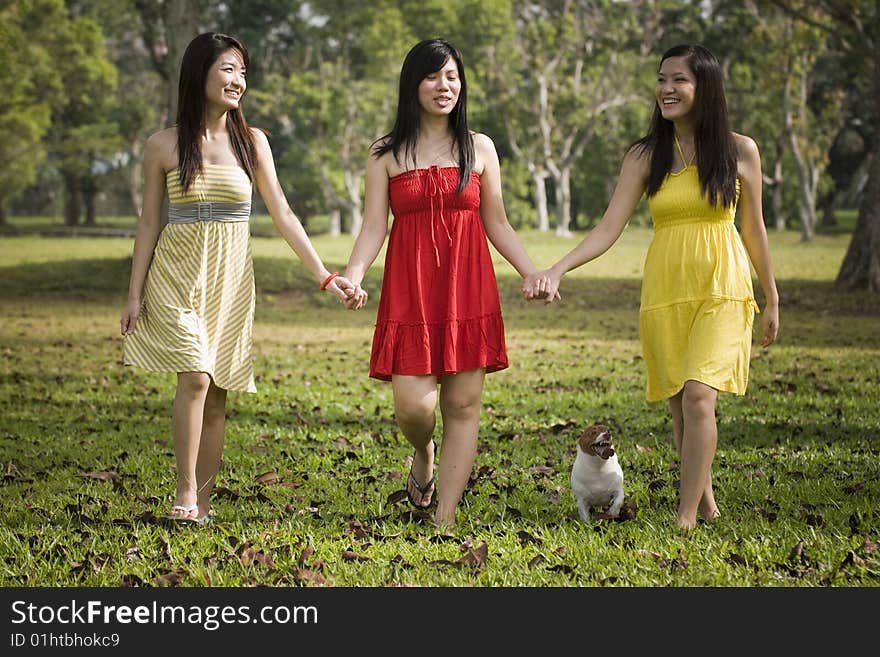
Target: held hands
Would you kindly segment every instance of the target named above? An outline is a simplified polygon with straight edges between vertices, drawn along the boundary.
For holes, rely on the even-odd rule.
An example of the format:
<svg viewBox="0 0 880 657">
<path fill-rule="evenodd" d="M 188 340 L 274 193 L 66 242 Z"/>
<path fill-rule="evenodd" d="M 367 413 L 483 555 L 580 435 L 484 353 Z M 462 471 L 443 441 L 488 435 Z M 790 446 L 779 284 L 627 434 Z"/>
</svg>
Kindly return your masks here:
<svg viewBox="0 0 880 657">
<path fill-rule="evenodd" d="M 331 292 L 337 296 L 346 306 L 351 299 L 355 295 L 357 286 L 354 285 L 349 279 L 334 272 L 321 284 L 321 290 L 326 290 Z"/>
<path fill-rule="evenodd" d="M 131 335 L 134 331 L 135 326 L 140 313 L 140 300 L 129 300 L 125 307 L 122 315 L 120 321 L 121 334 L 124 336 Z"/>
<path fill-rule="evenodd" d="M 338 272 L 333 272 L 324 281 L 321 285 L 321 290 L 329 290 L 336 294 L 343 303 L 347 309 L 356 310 L 365 306 L 368 296 L 367 292 L 361 288 L 359 284 L 354 284 L 351 280 L 344 276 L 339 275 Z"/>
<path fill-rule="evenodd" d="M 557 274 L 552 267 L 546 270 L 532 273 L 524 277 L 522 288 L 523 297 L 527 300 L 544 299 L 546 305 L 562 298 L 558 291 L 561 280 L 561 275 Z"/>
<path fill-rule="evenodd" d="M 368 298 L 368 294 L 359 284 L 354 287 L 353 293 L 344 303 L 345 307 L 350 310 L 359 310 L 365 306 Z"/>
</svg>

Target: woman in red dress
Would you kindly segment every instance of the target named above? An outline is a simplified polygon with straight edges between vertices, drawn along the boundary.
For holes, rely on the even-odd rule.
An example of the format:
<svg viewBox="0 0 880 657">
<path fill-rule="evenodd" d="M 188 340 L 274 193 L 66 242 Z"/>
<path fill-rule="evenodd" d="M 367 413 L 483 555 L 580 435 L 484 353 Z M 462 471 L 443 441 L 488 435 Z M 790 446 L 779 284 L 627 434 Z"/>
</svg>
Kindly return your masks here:
<svg viewBox="0 0 880 657">
<path fill-rule="evenodd" d="M 358 288 L 346 304 L 350 309 L 362 308 L 368 294 L 359 286 L 386 239 L 389 208 L 395 216 L 390 233 L 370 364 L 370 377 L 392 382 L 396 421 L 415 451 L 407 485 L 408 498 L 416 508 L 429 509 L 435 493 L 433 438 L 438 397 L 443 426 L 442 457 L 438 462 L 435 523 L 454 526 L 456 509 L 469 478 L 476 453 L 484 375 L 508 367 L 498 289 L 487 239 L 524 279 L 537 271 L 507 219 L 503 204 L 499 160 L 493 142 L 485 135 L 471 132 L 467 127 L 465 71 L 460 53 L 445 40 L 433 39 L 416 44 L 407 55 L 401 69 L 397 117 L 392 131 L 374 142 L 367 164 L 364 220 L 344 275 Z"/>
</svg>

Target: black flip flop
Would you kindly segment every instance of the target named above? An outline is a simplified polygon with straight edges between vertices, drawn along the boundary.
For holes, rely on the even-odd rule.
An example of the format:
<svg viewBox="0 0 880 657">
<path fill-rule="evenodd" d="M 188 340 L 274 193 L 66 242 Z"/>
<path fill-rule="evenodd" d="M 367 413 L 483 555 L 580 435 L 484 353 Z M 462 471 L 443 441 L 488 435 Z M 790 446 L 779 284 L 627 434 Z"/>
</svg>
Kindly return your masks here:
<svg viewBox="0 0 880 657">
<path fill-rule="evenodd" d="M 407 497 L 412 506 L 420 510 L 425 510 L 431 508 L 436 498 L 432 495 L 430 504 L 425 505 L 419 504 L 410 491 L 409 484 L 411 483 L 420 494 L 420 501 L 431 491 L 435 489 L 435 478 L 434 476 L 423 486 L 418 483 L 413 474 L 411 465 L 408 479 L 408 483 L 405 489 Z M 434 455 L 436 456 L 437 445 L 435 441 L 432 441 L 434 448 Z"/>
</svg>

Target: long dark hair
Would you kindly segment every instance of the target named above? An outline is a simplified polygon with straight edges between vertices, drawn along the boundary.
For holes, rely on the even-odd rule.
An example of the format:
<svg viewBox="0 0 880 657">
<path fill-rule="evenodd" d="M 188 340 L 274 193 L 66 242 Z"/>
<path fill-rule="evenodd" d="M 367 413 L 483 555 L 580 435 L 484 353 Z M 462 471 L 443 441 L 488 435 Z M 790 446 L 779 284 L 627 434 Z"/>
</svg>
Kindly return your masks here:
<svg viewBox="0 0 880 657">
<path fill-rule="evenodd" d="M 427 75 L 439 71 L 451 56 L 457 65 L 461 87 L 458 100 L 448 118 L 453 135 L 453 150 L 458 152 L 459 170 L 458 192 L 463 191 L 469 181 L 474 165 L 475 156 L 472 136 L 467 124 L 467 90 L 465 70 L 460 52 L 448 42 L 442 39 L 429 39 L 416 44 L 405 57 L 400 74 L 398 105 L 395 122 L 392 130 L 374 143 L 374 154 L 377 158 L 390 150 L 397 162 L 401 162 L 400 154 L 403 150 L 404 162 L 409 161 L 416 167 L 416 150 L 420 124 L 420 107 L 418 97 L 418 87 Z"/>
<path fill-rule="evenodd" d="M 696 80 L 695 97 L 693 110 L 695 152 L 701 191 L 711 205 L 733 206 L 736 201 L 736 178 L 737 170 L 736 145 L 730 126 L 724 91 L 721 66 L 713 54 L 701 45 L 678 45 L 668 49 L 663 55 L 659 64 L 671 57 L 684 57 Z M 662 116 L 659 105 L 655 102 L 649 133 L 631 145 L 640 152 L 650 153 L 650 173 L 647 188 L 647 196 L 653 196 L 659 189 L 672 167 L 674 143 L 674 124 Z"/>
<path fill-rule="evenodd" d="M 178 88 L 177 131 L 178 169 L 180 183 L 183 189 L 188 189 L 193 180 L 202 170 L 202 156 L 199 144 L 204 133 L 206 108 L 205 85 L 209 69 L 223 53 L 231 49 L 240 54 L 246 70 L 249 65 L 249 55 L 243 44 L 233 37 L 217 33 L 203 33 L 194 38 L 188 45 L 182 58 Z M 257 158 L 255 145 L 241 105 L 236 109 L 229 110 L 225 118 L 232 148 L 237 160 L 250 179 L 254 179 Z"/>
</svg>

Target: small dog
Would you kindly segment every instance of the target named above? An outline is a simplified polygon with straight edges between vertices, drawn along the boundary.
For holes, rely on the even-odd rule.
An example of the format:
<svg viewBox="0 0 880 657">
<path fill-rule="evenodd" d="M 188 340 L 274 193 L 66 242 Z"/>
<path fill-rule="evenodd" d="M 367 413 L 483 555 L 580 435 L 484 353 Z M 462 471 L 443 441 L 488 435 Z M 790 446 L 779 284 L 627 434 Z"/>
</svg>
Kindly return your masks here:
<svg viewBox="0 0 880 657">
<path fill-rule="evenodd" d="M 623 482 L 623 473 L 613 447 L 611 431 L 607 425 L 596 424 L 586 428 L 578 440 L 576 458 L 572 468 L 570 481 L 573 492 L 576 498 L 580 518 L 585 522 L 590 522 L 590 507 L 607 507 L 606 515 L 615 519 L 619 514 L 624 497 Z"/>
</svg>

